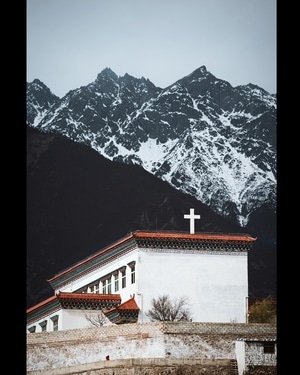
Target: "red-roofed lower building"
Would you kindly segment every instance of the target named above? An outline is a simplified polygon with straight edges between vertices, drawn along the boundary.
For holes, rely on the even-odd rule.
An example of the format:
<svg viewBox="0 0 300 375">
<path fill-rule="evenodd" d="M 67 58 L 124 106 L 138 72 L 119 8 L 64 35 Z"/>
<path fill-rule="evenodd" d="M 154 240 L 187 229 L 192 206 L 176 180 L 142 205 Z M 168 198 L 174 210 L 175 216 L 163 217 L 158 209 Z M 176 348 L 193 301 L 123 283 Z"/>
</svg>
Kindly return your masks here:
<svg viewBox="0 0 300 375">
<path fill-rule="evenodd" d="M 113 323 L 117 324 L 132 323 L 136 323 L 138 319 L 139 310 L 140 310 L 134 298 L 132 298 L 127 301 L 119 305 L 108 310 L 103 311 L 106 317 Z"/>
<path fill-rule="evenodd" d="M 120 324 L 150 321 L 146 313 L 151 307 L 151 300 L 167 294 L 172 299 L 187 298 L 193 322 L 230 322 L 245 323 L 247 319 L 248 279 L 248 252 L 256 239 L 246 234 L 194 233 L 163 231 L 135 231 L 68 268 L 48 280 L 54 291 L 54 296 L 32 307 L 27 310 L 27 332 L 37 332 L 90 327 L 91 316 L 98 316 L 103 314 L 106 320 L 105 324 Z"/>
</svg>

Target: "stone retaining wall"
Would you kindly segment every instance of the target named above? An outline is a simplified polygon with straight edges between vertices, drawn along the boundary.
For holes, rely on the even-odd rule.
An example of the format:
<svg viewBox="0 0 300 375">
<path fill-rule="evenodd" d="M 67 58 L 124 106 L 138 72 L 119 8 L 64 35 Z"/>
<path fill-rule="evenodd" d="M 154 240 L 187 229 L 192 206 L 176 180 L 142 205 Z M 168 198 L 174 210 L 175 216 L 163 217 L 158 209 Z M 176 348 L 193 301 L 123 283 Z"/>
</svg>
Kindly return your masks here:
<svg viewBox="0 0 300 375">
<path fill-rule="evenodd" d="M 26 375 L 112 375 L 180 375 L 215 375 L 216 373 L 224 375 L 233 375 L 231 361 L 227 360 L 191 360 L 169 359 L 123 359 L 125 360 L 105 361 L 101 361 L 93 363 L 79 365 L 66 368 L 55 369 L 36 371 L 28 371 Z"/>
<path fill-rule="evenodd" d="M 137 367 L 132 368 L 125 374 L 156 374 L 155 368 L 146 371 L 147 361 L 165 360 L 172 361 L 190 361 L 194 360 L 209 361 L 203 366 L 207 369 L 207 363 L 212 363 L 219 366 L 224 359 L 227 364 L 221 364 L 227 367 L 229 362 L 236 359 L 235 350 L 235 341 L 240 338 L 249 339 L 276 339 L 276 326 L 267 324 L 219 323 L 174 322 L 157 322 L 153 323 L 144 323 L 117 325 L 95 328 L 78 329 L 52 332 L 27 333 L 27 374 L 54 374 L 70 374 L 69 369 L 79 368 L 74 373 L 89 375 L 104 374 L 113 374 L 113 372 L 108 372 L 100 367 L 96 370 L 81 370 L 81 366 L 104 366 L 117 366 L 118 360 L 128 360 L 143 361 L 143 369 L 147 372 L 137 372 Z M 178 374 L 180 368 L 172 365 L 168 369 L 172 372 L 158 372 L 162 374 Z M 116 374 L 123 375 L 123 372 L 112 370 Z M 106 355 L 110 356 L 111 361 L 105 361 Z M 220 373 L 227 375 L 225 369 Z"/>
</svg>

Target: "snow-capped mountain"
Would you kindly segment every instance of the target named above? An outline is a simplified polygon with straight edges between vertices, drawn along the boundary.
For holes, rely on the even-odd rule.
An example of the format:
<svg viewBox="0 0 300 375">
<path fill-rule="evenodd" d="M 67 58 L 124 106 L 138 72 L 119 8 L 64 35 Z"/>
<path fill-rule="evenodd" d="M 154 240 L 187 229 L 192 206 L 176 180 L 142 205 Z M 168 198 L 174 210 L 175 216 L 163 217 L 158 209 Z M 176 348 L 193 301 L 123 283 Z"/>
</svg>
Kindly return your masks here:
<svg viewBox="0 0 300 375">
<path fill-rule="evenodd" d="M 147 171 L 170 184 L 177 189 L 194 197 L 222 216 L 233 219 L 242 227 L 246 226 L 249 220 L 249 216 L 264 206 L 268 206 L 270 210 L 276 213 L 276 95 L 270 94 L 261 88 L 252 84 L 234 87 L 229 83 L 214 76 L 203 66 L 164 89 L 157 87 L 146 78 L 137 79 L 127 74 L 120 78 L 109 68 L 104 69 L 92 83 L 69 92 L 62 98 L 53 95 L 49 89 L 37 79 L 27 85 L 27 126 L 38 128 L 44 132 L 61 134 L 77 142 L 88 145 L 110 160 L 139 165 Z"/>
</svg>

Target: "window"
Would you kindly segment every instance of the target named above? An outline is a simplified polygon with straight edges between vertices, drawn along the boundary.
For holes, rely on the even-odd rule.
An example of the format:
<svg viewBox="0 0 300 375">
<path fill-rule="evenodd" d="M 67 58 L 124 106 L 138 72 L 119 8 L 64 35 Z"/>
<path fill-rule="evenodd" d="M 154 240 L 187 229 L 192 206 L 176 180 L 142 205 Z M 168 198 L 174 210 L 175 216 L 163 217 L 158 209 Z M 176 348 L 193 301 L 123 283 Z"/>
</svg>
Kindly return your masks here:
<svg viewBox="0 0 300 375">
<path fill-rule="evenodd" d="M 99 282 L 97 282 L 97 283 L 91 286 L 90 287 L 90 292 L 93 293 L 99 293 Z"/>
<path fill-rule="evenodd" d="M 107 293 L 107 279 L 106 279 L 102 281 L 102 293 L 105 294 Z"/>
<path fill-rule="evenodd" d="M 36 326 L 32 326 L 28 328 L 28 330 L 31 334 L 32 333 L 36 332 Z"/>
<path fill-rule="evenodd" d="M 107 293 L 110 294 L 112 293 L 111 286 L 111 278 L 110 276 L 108 280 L 107 278 Z"/>
<path fill-rule="evenodd" d="M 263 342 L 264 352 L 264 353 L 273 354 L 275 353 L 275 343 L 273 342 L 265 342 L 264 344 Z"/>
<path fill-rule="evenodd" d="M 134 284 L 135 282 L 135 261 L 131 261 L 133 262 L 128 263 L 129 268 L 130 266 L 131 272 L 131 284 Z"/>
<path fill-rule="evenodd" d="M 87 289 L 88 291 L 88 293 L 99 293 L 99 282 L 97 281 L 96 283 L 89 285 Z"/>
<path fill-rule="evenodd" d="M 124 269 L 121 271 L 122 277 L 122 288 L 125 288 L 126 286 L 126 269 Z"/>
<path fill-rule="evenodd" d="M 134 284 L 135 282 L 135 265 L 134 263 L 131 267 L 131 284 Z"/>
<path fill-rule="evenodd" d="M 58 331 L 58 315 L 56 315 L 50 318 L 52 320 L 53 326 L 53 331 Z"/>
<path fill-rule="evenodd" d="M 42 321 L 44 322 L 39 323 L 41 327 L 43 333 L 44 332 L 47 330 L 47 320 Z"/>
<path fill-rule="evenodd" d="M 117 274 L 115 274 L 114 279 L 114 289 L 116 293 L 119 289 L 119 275 Z"/>
</svg>

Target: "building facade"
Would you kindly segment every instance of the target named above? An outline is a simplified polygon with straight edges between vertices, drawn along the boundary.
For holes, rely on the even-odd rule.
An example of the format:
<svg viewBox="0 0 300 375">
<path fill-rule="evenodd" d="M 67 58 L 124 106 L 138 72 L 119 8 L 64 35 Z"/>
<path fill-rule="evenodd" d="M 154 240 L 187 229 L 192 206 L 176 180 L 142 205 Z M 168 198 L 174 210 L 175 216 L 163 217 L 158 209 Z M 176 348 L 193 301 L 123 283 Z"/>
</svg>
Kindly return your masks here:
<svg viewBox="0 0 300 375">
<path fill-rule="evenodd" d="M 127 235 L 108 246 L 77 263 L 48 280 L 54 291 L 54 296 L 27 310 L 27 332 L 35 332 L 83 328 L 89 326 L 89 316 L 104 314 L 107 324 L 117 324 L 137 322 L 149 322 L 147 312 L 151 307 L 151 300 L 167 294 L 171 299 L 186 298 L 193 322 L 229 322 L 243 323 L 247 322 L 248 278 L 248 252 L 256 239 L 246 234 L 194 233 L 163 231 L 144 231 L 138 230 Z"/>
</svg>

